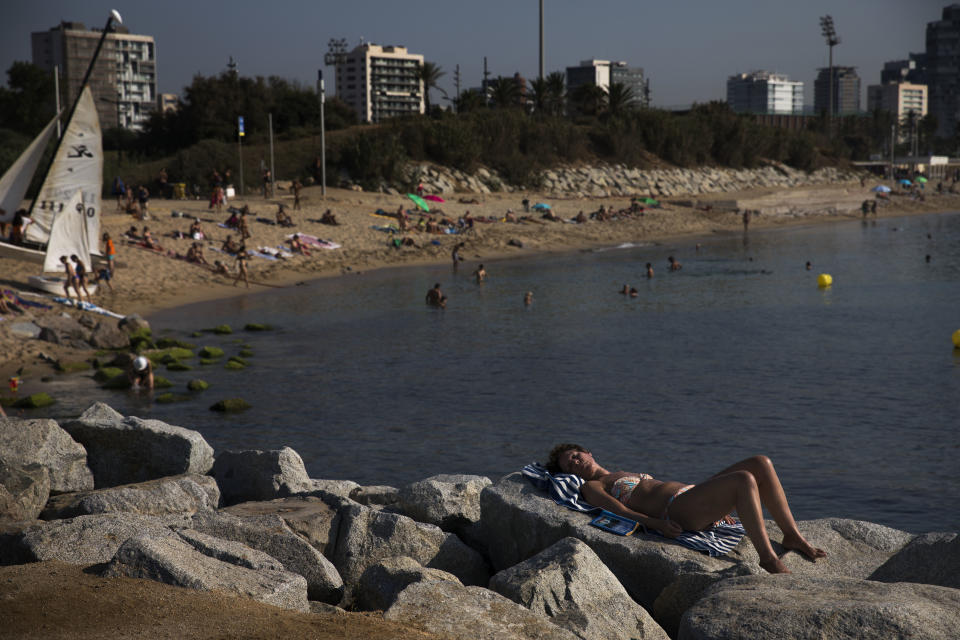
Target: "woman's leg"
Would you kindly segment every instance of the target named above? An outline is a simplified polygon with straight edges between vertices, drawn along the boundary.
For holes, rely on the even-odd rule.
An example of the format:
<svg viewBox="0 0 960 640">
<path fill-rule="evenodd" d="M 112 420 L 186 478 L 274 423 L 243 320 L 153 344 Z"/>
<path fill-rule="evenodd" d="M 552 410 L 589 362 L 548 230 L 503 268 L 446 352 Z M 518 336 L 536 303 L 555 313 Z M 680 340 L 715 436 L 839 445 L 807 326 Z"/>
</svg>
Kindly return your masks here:
<svg viewBox="0 0 960 640">
<path fill-rule="evenodd" d="M 687 530 L 702 530 L 735 508 L 747 534 L 758 553 L 761 567 L 772 573 L 782 573 L 789 572 L 778 558 L 772 547 L 764 525 L 759 492 L 756 480 L 752 474 L 742 469 L 713 477 L 676 497 L 668 508 L 668 516 Z"/>
<path fill-rule="evenodd" d="M 746 471 L 755 477 L 761 503 L 766 507 L 784 535 L 782 546 L 786 549 L 799 551 L 812 560 L 827 556 L 823 550 L 813 547 L 800 533 L 791 512 L 782 486 L 773 464 L 767 456 L 759 455 L 741 461 L 720 472 L 718 476 L 738 471 Z"/>
</svg>

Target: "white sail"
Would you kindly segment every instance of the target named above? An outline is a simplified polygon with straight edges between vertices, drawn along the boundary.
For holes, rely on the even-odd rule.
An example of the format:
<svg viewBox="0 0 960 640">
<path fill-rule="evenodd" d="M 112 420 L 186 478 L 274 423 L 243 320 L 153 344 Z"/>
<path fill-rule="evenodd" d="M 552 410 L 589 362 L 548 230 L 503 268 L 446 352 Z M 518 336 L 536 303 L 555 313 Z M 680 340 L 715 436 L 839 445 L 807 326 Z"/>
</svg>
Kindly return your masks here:
<svg viewBox="0 0 960 640">
<path fill-rule="evenodd" d="M 103 162 L 101 132 L 95 104 L 89 86 L 83 89 L 75 111 L 66 128 L 55 158 L 29 215 L 33 221 L 26 229 L 26 239 L 42 244 L 47 244 L 55 216 L 66 207 L 68 201 L 77 189 L 81 190 L 87 223 L 86 228 L 88 245 L 98 256 Z"/>
<path fill-rule="evenodd" d="M 63 272 L 64 268 L 60 260 L 60 256 L 65 256 L 69 259 L 72 255 L 77 255 L 87 269 L 91 270 L 90 251 L 87 232 L 88 220 L 82 200 L 82 190 L 76 189 L 74 195 L 64 205 L 63 210 L 58 212 L 54 217 L 51 231 L 49 235 L 44 263 L 44 272 Z"/>
<path fill-rule="evenodd" d="M 56 117 L 50 122 L 8 169 L 0 179 L 0 222 L 11 222 L 16 210 L 20 208 L 23 199 L 47 145 L 55 129 Z"/>
</svg>

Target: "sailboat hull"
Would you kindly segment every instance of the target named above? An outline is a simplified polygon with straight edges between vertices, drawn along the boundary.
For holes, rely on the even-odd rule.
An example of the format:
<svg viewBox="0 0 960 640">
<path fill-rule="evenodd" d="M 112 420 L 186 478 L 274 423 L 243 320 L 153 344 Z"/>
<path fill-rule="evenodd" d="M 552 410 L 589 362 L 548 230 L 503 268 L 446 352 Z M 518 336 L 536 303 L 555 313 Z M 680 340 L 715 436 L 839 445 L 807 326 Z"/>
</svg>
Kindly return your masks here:
<svg viewBox="0 0 960 640">
<path fill-rule="evenodd" d="M 29 285 L 39 290 L 59 296 L 64 296 L 64 290 L 65 277 L 51 276 L 42 276 L 29 276 L 27 280 Z M 92 294 L 96 293 L 98 286 L 92 283 L 87 283 L 87 290 Z M 70 298 L 76 298 L 76 292 L 71 288 Z"/>
<path fill-rule="evenodd" d="M 0 257 L 5 258 L 10 258 L 29 262 L 33 262 L 43 264 L 45 259 L 45 250 L 12 244 L 6 241 L 0 240 Z"/>
</svg>

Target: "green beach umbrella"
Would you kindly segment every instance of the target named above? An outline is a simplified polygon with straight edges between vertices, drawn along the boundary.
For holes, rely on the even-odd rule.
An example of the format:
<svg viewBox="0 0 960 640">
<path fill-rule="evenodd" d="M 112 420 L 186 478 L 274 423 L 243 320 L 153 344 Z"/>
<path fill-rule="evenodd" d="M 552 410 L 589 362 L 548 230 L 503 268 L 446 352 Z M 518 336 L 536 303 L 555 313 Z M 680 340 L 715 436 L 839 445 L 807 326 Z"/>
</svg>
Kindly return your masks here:
<svg viewBox="0 0 960 640">
<path fill-rule="evenodd" d="M 658 205 L 660 204 L 658 200 L 648 197 L 643 197 L 645 198 L 640 198 L 639 201 L 640 202 L 644 204 L 654 205 Z"/>
<path fill-rule="evenodd" d="M 928 182 L 928 179 L 922 176 L 920 176 L 914 179 L 916 180 L 914 181 L 924 183 Z"/>
<path fill-rule="evenodd" d="M 424 199 L 417 195 L 408 193 L 407 196 L 409 198 L 421 209 L 426 212 L 430 212 L 429 206 Z"/>
</svg>

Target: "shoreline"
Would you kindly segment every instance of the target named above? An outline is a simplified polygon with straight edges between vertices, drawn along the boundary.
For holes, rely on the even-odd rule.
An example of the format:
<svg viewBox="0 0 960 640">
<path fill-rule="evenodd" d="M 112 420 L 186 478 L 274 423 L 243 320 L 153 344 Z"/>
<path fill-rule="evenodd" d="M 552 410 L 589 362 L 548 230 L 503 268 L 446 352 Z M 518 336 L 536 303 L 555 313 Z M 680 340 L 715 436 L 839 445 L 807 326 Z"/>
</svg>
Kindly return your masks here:
<svg viewBox="0 0 960 640">
<path fill-rule="evenodd" d="M 395 219 L 376 215 L 375 210 L 394 212 L 398 204 L 414 206 L 405 196 L 330 189 L 324 201 L 317 186 L 303 189 L 303 210 L 292 211 L 292 197 L 279 190 L 276 199 L 247 198 L 251 211 L 249 247 L 282 245 L 285 236 L 297 230 L 343 245 L 333 250 L 313 249 L 309 255 L 274 261 L 257 258 L 250 259 L 251 288 L 232 286 L 233 277 L 217 276 L 210 270 L 166 254 L 185 254 L 193 240 L 171 236 L 175 231 L 186 232 L 193 218 L 199 218 L 207 237 L 203 242 L 207 261 L 222 260 L 232 269 L 233 260 L 215 251 L 229 234 L 238 239 L 235 231 L 217 226 L 230 214 L 209 209 L 205 200 L 153 200 L 150 220 L 140 221 L 114 210 L 114 201 L 105 199 L 102 229 L 113 236 L 119 256 L 113 294 L 106 290 L 94 295 L 93 302 L 123 315 L 136 313 L 144 317 L 193 304 L 218 301 L 319 279 L 361 274 L 406 266 L 438 265 L 449 261 L 453 245 L 463 240 L 465 264 L 559 255 L 616 247 L 625 243 L 668 244 L 694 243 L 721 234 L 743 234 L 741 214 L 693 207 L 681 199 L 665 198 L 662 208 L 648 209 L 643 217 L 582 224 L 550 222 L 531 212 L 528 223 L 476 222 L 472 233 L 461 235 L 435 235 L 415 231 L 407 234 L 417 246 L 394 248 L 387 245 L 392 235 L 371 228 L 396 223 Z M 698 197 L 701 206 L 711 199 L 735 200 L 741 208 L 755 210 L 749 231 L 795 228 L 861 219 L 859 204 L 875 195 L 868 188 L 851 182 L 791 188 L 768 188 Z M 540 193 L 517 192 L 490 194 L 458 194 L 459 199 L 482 200 L 479 204 L 449 201 L 441 205 L 445 216 L 454 220 L 468 211 L 475 217 L 500 218 L 510 208 L 521 216 L 520 200 L 553 201 L 553 211 L 564 220 L 603 207 L 627 208 L 629 197 L 598 198 L 569 196 L 551 199 Z M 69 361 L 88 359 L 93 351 L 12 337 L 8 327 L 19 319 L 13 314 L 0 323 L 0 351 L 10 355 L 0 366 L 0 378 L 6 379 L 21 366 L 28 366 L 30 376 L 53 368 L 39 354 Z M 880 205 L 876 218 L 960 212 L 960 194 L 932 194 L 923 203 L 899 196 Z M 38 273 L 38 265 L 0 257 L 0 287 L 28 292 L 27 277 Z M 140 232 L 145 225 L 167 252 L 157 253 L 121 241 L 122 233 L 132 225 Z M 253 220 L 272 220 L 278 204 L 284 203 L 297 225 L 289 229 Z M 320 224 L 316 219 L 329 208 L 341 223 L 338 227 Z M 61 313 L 67 309 L 55 304 L 46 313 Z M 182 212 L 183 217 L 171 217 L 173 211 Z"/>
</svg>

